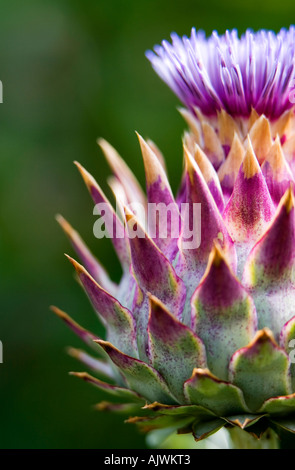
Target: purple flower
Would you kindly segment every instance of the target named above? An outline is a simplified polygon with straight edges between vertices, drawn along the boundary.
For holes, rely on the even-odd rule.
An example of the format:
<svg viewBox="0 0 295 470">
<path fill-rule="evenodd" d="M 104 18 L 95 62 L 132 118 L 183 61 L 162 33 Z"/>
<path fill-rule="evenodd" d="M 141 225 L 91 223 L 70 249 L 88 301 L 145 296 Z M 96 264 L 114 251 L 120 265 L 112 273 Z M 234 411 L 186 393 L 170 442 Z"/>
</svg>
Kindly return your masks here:
<svg viewBox="0 0 295 470">
<path fill-rule="evenodd" d="M 181 38 L 175 33 L 171 34 L 172 44 L 167 41 L 163 41 L 161 46 L 155 46 L 154 52 L 148 50 L 146 54 L 156 72 L 169 86 L 184 104 L 192 110 L 196 107 L 200 108 L 203 113 L 209 116 L 215 115 L 217 111 L 223 109 L 233 116 L 249 116 L 253 107 L 258 113 L 274 119 L 278 117 L 286 110 L 292 107 L 292 100 L 289 99 L 295 76 L 295 29 L 292 25 L 289 30 L 283 29 L 277 34 L 271 31 L 262 30 L 255 33 L 249 29 L 239 38 L 236 30 L 228 31 L 220 37 L 215 30 L 208 39 L 204 32 L 192 29 L 190 38 L 185 36 Z"/>
</svg>

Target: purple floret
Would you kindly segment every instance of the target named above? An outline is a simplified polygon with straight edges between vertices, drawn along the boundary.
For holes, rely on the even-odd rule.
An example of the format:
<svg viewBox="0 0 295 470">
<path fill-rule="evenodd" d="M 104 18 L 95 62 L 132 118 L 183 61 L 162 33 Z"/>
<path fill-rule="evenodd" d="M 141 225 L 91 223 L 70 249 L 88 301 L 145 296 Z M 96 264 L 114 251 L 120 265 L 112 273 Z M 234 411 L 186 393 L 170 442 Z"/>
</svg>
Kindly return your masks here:
<svg viewBox="0 0 295 470">
<path fill-rule="evenodd" d="M 228 31 L 223 35 L 219 35 L 215 31 L 208 39 L 203 31 L 192 29 L 190 38 L 185 36 L 181 37 L 174 33 L 171 34 L 172 44 L 167 41 L 163 41 L 161 46 L 155 46 L 154 52 L 148 51 L 146 55 L 156 72 L 168 85 L 185 105 L 192 110 L 196 106 L 206 115 L 210 116 L 215 115 L 217 110 L 224 109 L 232 116 L 249 116 L 253 107 L 259 114 L 264 114 L 268 117 L 274 119 L 293 106 L 294 102 L 290 97 L 294 95 L 295 81 L 295 27 L 291 26 L 288 30 L 282 28 L 278 34 L 271 31 L 262 30 L 255 32 L 248 30 L 239 38 L 236 30 Z"/>
</svg>

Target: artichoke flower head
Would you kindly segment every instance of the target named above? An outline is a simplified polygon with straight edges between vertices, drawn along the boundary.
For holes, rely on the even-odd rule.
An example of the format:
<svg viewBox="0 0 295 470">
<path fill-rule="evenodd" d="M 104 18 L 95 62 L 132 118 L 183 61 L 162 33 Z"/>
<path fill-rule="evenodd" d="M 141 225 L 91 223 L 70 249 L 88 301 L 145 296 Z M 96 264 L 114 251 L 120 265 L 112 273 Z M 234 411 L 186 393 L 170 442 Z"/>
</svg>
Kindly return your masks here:
<svg viewBox="0 0 295 470">
<path fill-rule="evenodd" d="M 214 32 L 209 38 L 193 29 L 189 38 L 171 34 L 172 43 L 164 41 L 146 54 L 154 69 L 185 105 L 180 111 L 188 126 L 183 138 L 184 170 L 178 195 L 171 192 L 162 154 L 155 144 L 138 136 L 146 175 L 146 194 L 141 188 L 135 176 L 111 145 L 100 138 L 99 144 L 114 174 L 110 182 L 120 210 L 115 211 L 96 181 L 81 165 L 77 165 L 95 204 L 104 205 L 104 221 L 122 266 L 122 280 L 117 286 L 74 229 L 59 215 L 58 220 L 68 237 L 82 264 L 68 257 L 96 312 L 107 332 L 104 340 L 79 325 L 64 312 L 54 307 L 54 311 L 94 351 L 95 355 L 73 349 L 69 351 L 93 371 L 91 376 L 86 372 L 73 374 L 97 387 L 111 398 L 98 405 L 99 409 L 123 412 L 144 431 L 164 429 L 170 432 L 191 433 L 198 442 L 223 428 L 244 430 L 259 438 L 269 429 L 278 434 L 295 431 L 295 292 L 294 288 L 295 226 L 293 185 L 295 172 L 295 93 L 295 28 L 275 33 L 267 31 L 247 32 L 239 38 L 235 30 L 220 36 Z M 161 236 L 164 217 L 157 216 L 152 227 L 147 216 L 150 207 L 157 208 L 168 214 L 165 237 Z M 139 203 L 143 211 L 132 210 Z M 188 236 L 187 227 L 194 227 Z"/>
</svg>

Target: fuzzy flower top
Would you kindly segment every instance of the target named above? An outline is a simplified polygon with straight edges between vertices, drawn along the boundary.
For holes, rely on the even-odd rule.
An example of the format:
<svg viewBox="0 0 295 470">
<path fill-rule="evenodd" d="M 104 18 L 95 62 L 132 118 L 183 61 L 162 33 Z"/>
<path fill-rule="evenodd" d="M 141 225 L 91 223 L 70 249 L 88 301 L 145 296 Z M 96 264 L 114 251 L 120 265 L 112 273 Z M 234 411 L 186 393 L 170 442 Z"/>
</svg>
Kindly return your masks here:
<svg viewBox="0 0 295 470">
<path fill-rule="evenodd" d="M 259 114 L 263 114 L 270 118 L 275 119 L 292 106 L 291 92 L 295 87 L 295 29 L 292 25 L 288 30 L 282 28 L 278 34 L 271 31 L 261 30 L 255 33 L 249 29 L 239 38 L 236 30 L 228 31 L 223 35 L 218 35 L 215 31 L 208 39 L 203 31 L 197 31 L 193 27 L 190 37 L 179 37 L 176 33 L 171 34 L 172 44 L 164 40 L 161 46 L 154 46 L 154 52 L 150 51 L 146 54 L 156 72 L 168 85 L 188 108 L 198 107 L 204 114 L 210 116 L 223 109 L 232 116 L 249 116 L 253 107 Z"/>
</svg>

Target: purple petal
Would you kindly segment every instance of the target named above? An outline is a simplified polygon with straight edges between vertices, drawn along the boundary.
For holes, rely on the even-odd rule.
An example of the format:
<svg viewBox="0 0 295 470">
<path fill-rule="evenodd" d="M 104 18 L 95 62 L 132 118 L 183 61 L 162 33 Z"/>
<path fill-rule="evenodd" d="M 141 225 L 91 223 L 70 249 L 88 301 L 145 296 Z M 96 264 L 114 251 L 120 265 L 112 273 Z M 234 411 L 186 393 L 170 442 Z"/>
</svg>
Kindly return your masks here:
<svg viewBox="0 0 295 470">
<path fill-rule="evenodd" d="M 236 31 L 227 31 L 223 36 L 213 32 L 210 37 L 206 38 L 203 32 L 192 29 L 190 38 L 171 35 L 173 44 L 163 41 L 161 46 L 155 46 L 154 52 L 148 51 L 146 55 L 156 72 L 167 84 L 187 107 L 192 110 L 197 106 L 207 116 L 215 115 L 220 110 L 224 110 L 232 116 L 249 116 L 253 108 L 260 114 L 264 114 L 268 117 L 275 119 L 281 115 L 292 106 L 289 96 L 295 74 L 294 68 L 295 62 L 295 31 L 293 25 L 287 30 L 283 29 L 277 34 L 262 30 L 255 33 L 249 30 L 239 38 Z"/>
</svg>

